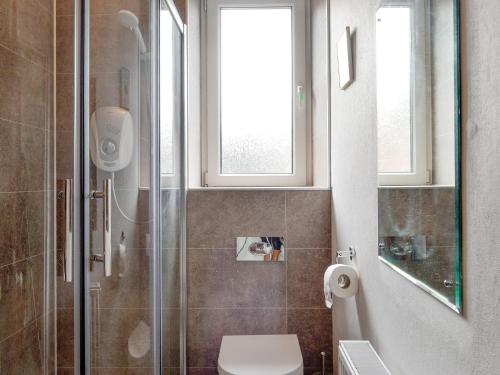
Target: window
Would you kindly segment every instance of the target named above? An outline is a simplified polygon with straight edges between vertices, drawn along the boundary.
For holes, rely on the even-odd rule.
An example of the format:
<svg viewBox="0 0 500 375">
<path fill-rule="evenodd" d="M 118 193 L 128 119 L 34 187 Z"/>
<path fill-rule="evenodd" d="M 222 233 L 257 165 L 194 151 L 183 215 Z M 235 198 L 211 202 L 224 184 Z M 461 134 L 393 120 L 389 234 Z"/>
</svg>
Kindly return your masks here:
<svg viewBox="0 0 500 375">
<path fill-rule="evenodd" d="M 305 53 L 305 0 L 286 1 L 280 0 L 270 2 L 262 0 L 247 2 L 235 0 L 209 0 L 207 4 L 206 44 L 207 82 L 206 100 L 207 108 L 207 182 L 208 186 L 304 186 L 306 182 L 306 121 L 305 90 L 306 84 Z"/>
<path fill-rule="evenodd" d="M 428 181 L 428 155 L 430 144 L 427 140 L 427 134 L 430 123 L 427 113 L 428 106 L 426 93 L 428 81 L 426 69 L 426 60 L 425 23 L 422 15 L 424 0 L 413 1 L 388 1 L 377 12 L 376 46 L 377 58 L 377 113 L 378 135 L 378 168 L 380 185 L 425 185 Z"/>
</svg>

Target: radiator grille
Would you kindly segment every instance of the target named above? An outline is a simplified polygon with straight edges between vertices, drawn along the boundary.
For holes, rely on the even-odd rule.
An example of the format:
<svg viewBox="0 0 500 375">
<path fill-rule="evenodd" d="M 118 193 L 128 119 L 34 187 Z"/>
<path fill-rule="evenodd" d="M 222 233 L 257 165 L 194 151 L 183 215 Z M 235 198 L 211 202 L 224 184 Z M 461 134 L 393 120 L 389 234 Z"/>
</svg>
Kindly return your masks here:
<svg viewBox="0 0 500 375">
<path fill-rule="evenodd" d="M 339 371 L 339 375 L 390 375 L 390 373 L 383 363 L 378 355 L 368 341 L 340 341 L 339 344 L 338 365 Z"/>
</svg>

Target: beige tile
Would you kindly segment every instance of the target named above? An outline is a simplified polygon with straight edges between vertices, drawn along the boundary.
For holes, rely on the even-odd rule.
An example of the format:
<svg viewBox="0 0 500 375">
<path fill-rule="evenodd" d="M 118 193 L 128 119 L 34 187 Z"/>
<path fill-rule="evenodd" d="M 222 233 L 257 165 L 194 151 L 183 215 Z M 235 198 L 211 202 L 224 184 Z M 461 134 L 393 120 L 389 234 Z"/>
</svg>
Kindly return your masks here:
<svg viewBox="0 0 500 375">
<path fill-rule="evenodd" d="M 50 103 L 51 97 L 50 93 L 51 79 L 51 74 L 39 66 L 32 63 L 0 46 L 0 83 L 0 118 L 33 126 L 43 129 L 47 127 L 50 111 Z"/>
<path fill-rule="evenodd" d="M 48 0 L 2 0 L 0 3 L 0 43 L 24 58 L 42 67 L 47 71 L 51 70 L 52 60 L 52 15 L 48 7 Z"/>
<path fill-rule="evenodd" d="M 236 248 L 236 236 L 263 236 L 267 235 L 284 236 L 285 230 L 285 193 L 278 191 L 190 191 L 188 195 L 188 248 Z"/>
<path fill-rule="evenodd" d="M 289 334 L 297 334 L 299 339 L 304 362 L 304 367 L 321 367 L 321 359 L 320 352 L 325 351 L 331 359 L 332 347 L 332 325 L 331 310 L 325 309 L 287 309 L 287 328 Z"/>
<path fill-rule="evenodd" d="M 287 260 L 287 307 L 324 307 L 323 281 L 323 274 L 332 261 L 331 249 L 289 249 Z"/>
<path fill-rule="evenodd" d="M 286 213 L 287 237 L 287 248 L 327 248 L 331 247 L 331 195 L 330 191 L 288 191 L 286 194 Z"/>
</svg>

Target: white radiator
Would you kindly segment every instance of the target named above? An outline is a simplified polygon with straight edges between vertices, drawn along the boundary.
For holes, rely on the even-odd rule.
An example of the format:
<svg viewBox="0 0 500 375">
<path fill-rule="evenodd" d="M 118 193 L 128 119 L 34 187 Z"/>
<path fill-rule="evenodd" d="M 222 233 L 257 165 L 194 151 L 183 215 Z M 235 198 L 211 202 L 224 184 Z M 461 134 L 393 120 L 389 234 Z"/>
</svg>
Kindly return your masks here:
<svg viewBox="0 0 500 375">
<path fill-rule="evenodd" d="M 339 375 L 390 375 L 390 373 L 372 346 L 369 341 L 344 340 L 339 342 L 338 361 L 338 371 Z"/>
</svg>

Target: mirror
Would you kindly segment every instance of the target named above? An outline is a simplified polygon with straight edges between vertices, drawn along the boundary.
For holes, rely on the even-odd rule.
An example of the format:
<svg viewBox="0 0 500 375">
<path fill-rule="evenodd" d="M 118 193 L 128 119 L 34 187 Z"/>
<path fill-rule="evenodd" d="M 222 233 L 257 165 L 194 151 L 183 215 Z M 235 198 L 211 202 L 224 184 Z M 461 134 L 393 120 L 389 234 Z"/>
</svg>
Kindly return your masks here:
<svg viewBox="0 0 500 375">
<path fill-rule="evenodd" d="M 462 312 L 460 164 L 460 90 L 458 0 L 396 0 L 383 2 L 376 13 L 377 128 L 378 132 L 378 181 L 379 259 L 399 273 L 456 311 Z"/>
</svg>

